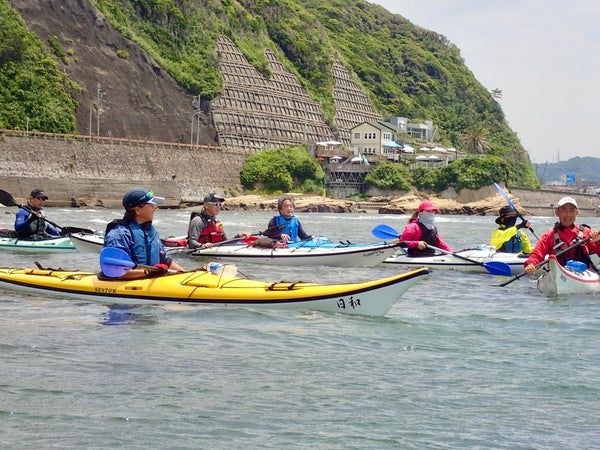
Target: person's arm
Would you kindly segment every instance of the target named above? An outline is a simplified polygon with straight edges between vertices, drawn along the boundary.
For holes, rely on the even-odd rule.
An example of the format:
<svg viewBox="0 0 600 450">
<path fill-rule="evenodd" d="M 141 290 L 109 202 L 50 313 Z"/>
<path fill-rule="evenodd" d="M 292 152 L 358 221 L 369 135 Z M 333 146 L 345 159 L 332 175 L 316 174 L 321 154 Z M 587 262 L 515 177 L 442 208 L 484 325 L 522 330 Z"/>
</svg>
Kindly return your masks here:
<svg viewBox="0 0 600 450">
<path fill-rule="evenodd" d="M 585 244 L 590 254 L 595 253 L 600 255 L 600 243 L 599 245 L 600 237 L 600 232 L 597 230 L 586 229 L 586 233 L 585 231 L 583 238 L 590 237 L 590 241 L 586 242 Z"/>
<path fill-rule="evenodd" d="M 191 220 L 188 231 L 188 247 L 194 249 L 201 248 L 203 244 L 199 242 L 199 238 L 201 234 L 205 227 L 204 221 L 198 216 Z"/>
<path fill-rule="evenodd" d="M 16 214 L 14 227 L 16 232 L 19 234 L 29 234 L 29 228 L 31 220 L 35 217 L 31 212 L 26 210 L 20 207 Z"/>
<path fill-rule="evenodd" d="M 298 236 L 300 240 L 308 240 L 313 238 L 315 236 L 309 235 L 304 231 L 300 221 L 298 221 L 298 222 Z"/>
<path fill-rule="evenodd" d="M 269 222 L 267 228 L 267 229 L 263 234 L 263 235 L 272 239 L 279 240 L 281 239 L 281 232 L 282 228 L 278 228 L 276 224 L 276 219 L 274 216 Z"/>
<path fill-rule="evenodd" d="M 532 249 L 531 243 L 528 236 L 523 232 L 521 233 L 522 247 L 522 253 L 526 253 L 527 254 L 531 253 Z"/>
<path fill-rule="evenodd" d="M 454 253 L 454 252 L 443 239 L 439 233 L 438 232 L 437 238 L 438 236 L 438 247 L 449 252 Z"/>
<path fill-rule="evenodd" d="M 55 236 L 62 236 L 62 235 L 61 231 L 57 229 L 53 226 L 50 224 L 46 222 L 45 232 L 50 235 Z"/>
<path fill-rule="evenodd" d="M 544 260 L 546 256 L 551 252 L 553 246 L 554 240 L 554 229 L 550 229 L 542 235 L 527 259 L 524 264 L 525 271 L 530 274 L 535 274 L 536 270 L 537 270 L 535 266 Z"/>
<path fill-rule="evenodd" d="M 128 229 L 122 226 L 117 226 L 111 230 L 108 234 L 105 235 L 104 242 L 104 247 L 118 248 L 122 250 L 133 260 L 133 251 L 132 253 L 133 243 L 131 235 Z M 131 269 L 118 279 L 136 279 L 145 277 L 147 273 L 142 269 Z"/>
<path fill-rule="evenodd" d="M 421 231 L 416 221 L 411 223 L 407 224 L 404 230 L 399 239 L 401 242 L 405 242 L 407 248 L 418 248 L 419 244 L 419 241 L 421 237 Z"/>
</svg>

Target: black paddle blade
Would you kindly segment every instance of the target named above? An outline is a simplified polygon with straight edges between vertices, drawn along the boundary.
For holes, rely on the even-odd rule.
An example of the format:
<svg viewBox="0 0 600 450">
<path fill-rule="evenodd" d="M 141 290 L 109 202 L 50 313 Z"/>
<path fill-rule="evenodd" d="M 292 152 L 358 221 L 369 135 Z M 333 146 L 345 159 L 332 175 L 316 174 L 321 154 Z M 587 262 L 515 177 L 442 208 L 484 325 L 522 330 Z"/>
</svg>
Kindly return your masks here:
<svg viewBox="0 0 600 450">
<path fill-rule="evenodd" d="M 15 206 L 19 206 L 11 194 L 4 190 L 0 189 L 0 203 L 8 207 Z"/>
</svg>

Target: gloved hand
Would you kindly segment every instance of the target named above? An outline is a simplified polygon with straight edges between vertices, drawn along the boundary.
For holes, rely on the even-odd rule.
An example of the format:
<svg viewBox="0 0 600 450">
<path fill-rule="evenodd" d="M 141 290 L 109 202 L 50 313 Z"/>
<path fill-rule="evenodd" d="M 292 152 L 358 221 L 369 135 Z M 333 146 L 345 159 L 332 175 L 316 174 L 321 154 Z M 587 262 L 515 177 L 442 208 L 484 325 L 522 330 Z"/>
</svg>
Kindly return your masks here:
<svg viewBox="0 0 600 450">
<path fill-rule="evenodd" d="M 516 226 L 517 229 L 528 228 L 529 228 L 530 225 L 528 221 L 524 220 L 521 223 Z"/>
<path fill-rule="evenodd" d="M 166 275 L 168 272 L 169 268 L 166 264 L 158 263 L 153 266 L 161 270 L 160 271 L 161 275 Z"/>
</svg>

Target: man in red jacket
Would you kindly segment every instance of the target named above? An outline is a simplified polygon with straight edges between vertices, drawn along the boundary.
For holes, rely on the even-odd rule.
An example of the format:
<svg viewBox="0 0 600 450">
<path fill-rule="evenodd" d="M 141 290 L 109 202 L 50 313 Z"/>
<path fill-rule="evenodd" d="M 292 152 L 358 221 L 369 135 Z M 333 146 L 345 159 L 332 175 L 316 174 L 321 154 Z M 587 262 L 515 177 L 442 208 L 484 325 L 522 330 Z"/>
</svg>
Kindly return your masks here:
<svg viewBox="0 0 600 450">
<path fill-rule="evenodd" d="M 559 201 L 555 210 L 555 214 L 559 220 L 554 226 L 543 234 L 540 238 L 534 249 L 524 264 L 525 270 L 528 274 L 535 274 L 536 270 L 536 265 L 543 261 L 547 255 L 552 255 L 576 243 L 578 239 L 584 239 L 590 236 L 590 240 L 556 257 L 561 265 L 565 265 L 567 260 L 573 260 L 580 261 L 586 264 L 589 268 L 593 269 L 593 265 L 589 257 L 590 253 L 596 253 L 600 252 L 600 247 L 597 243 L 600 239 L 600 234 L 598 230 L 593 230 L 589 227 L 585 225 L 577 225 L 575 222 L 579 211 L 576 201 L 571 197 L 563 197 Z"/>
</svg>

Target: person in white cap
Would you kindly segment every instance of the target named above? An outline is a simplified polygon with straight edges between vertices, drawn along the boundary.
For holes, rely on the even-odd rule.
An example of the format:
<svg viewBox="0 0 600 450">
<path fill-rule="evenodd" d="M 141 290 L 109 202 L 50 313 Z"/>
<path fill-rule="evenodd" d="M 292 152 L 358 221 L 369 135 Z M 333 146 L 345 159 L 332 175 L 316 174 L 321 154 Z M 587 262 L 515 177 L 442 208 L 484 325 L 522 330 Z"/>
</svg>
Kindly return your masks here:
<svg viewBox="0 0 600 450">
<path fill-rule="evenodd" d="M 166 270 L 185 271 L 180 265 L 167 256 L 166 250 L 155 228 L 152 224 L 153 217 L 156 206 L 164 201 L 163 197 L 154 196 L 153 192 L 147 190 L 141 187 L 134 187 L 126 192 L 122 201 L 125 212 L 123 219 L 117 219 L 110 222 L 106 228 L 104 243 L 104 247 L 112 247 L 119 248 L 127 253 L 136 264 L 154 266 L 166 273 Z M 131 269 L 120 278 L 131 279 L 144 277 L 148 275 L 144 269 Z"/>
<path fill-rule="evenodd" d="M 579 212 L 576 200 L 568 196 L 560 199 L 556 205 L 555 214 L 559 220 L 553 227 L 545 232 L 540 238 L 524 265 L 525 272 L 529 274 L 535 274 L 537 264 L 542 263 L 547 255 L 552 255 L 576 243 L 578 239 L 584 239 L 590 236 L 590 240 L 567 251 L 557 256 L 557 260 L 562 265 L 566 265 L 567 260 L 573 260 L 585 263 L 591 269 L 595 268 L 588 255 L 600 252 L 600 247 L 597 243 L 600 239 L 600 234 L 598 230 L 592 230 L 588 225 L 579 225 L 575 223 Z"/>
</svg>

